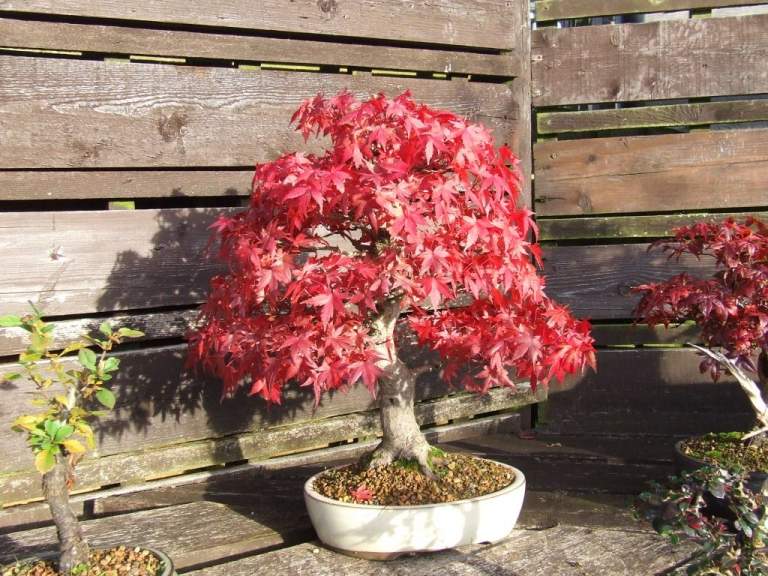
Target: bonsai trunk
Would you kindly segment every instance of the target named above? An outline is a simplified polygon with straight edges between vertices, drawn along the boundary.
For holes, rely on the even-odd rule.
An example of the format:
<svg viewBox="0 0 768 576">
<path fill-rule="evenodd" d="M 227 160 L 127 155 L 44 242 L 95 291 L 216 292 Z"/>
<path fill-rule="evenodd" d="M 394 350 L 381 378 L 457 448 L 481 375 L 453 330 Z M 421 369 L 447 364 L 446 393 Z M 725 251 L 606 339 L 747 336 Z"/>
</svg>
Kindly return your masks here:
<svg viewBox="0 0 768 576">
<path fill-rule="evenodd" d="M 60 547 L 60 555 L 59 566 L 61 574 L 68 574 L 79 564 L 86 564 L 89 560 L 89 547 L 85 541 L 78 521 L 69 504 L 68 484 L 69 478 L 69 467 L 66 457 L 62 455 L 57 455 L 55 465 L 50 471 L 43 475 L 42 481 L 43 493 L 49 506 L 57 531 Z"/>
<path fill-rule="evenodd" d="M 385 358 L 377 364 L 383 371 L 378 384 L 378 401 L 383 437 L 381 442 L 372 455 L 370 466 L 374 467 L 389 464 L 399 459 L 416 460 L 424 474 L 432 477 L 432 472 L 428 461 L 430 446 L 420 429 L 415 417 L 414 407 L 416 376 L 398 357 L 394 342 L 394 330 L 400 311 L 399 302 L 386 303 L 383 311 L 374 323 L 378 334 L 377 351 Z"/>
</svg>

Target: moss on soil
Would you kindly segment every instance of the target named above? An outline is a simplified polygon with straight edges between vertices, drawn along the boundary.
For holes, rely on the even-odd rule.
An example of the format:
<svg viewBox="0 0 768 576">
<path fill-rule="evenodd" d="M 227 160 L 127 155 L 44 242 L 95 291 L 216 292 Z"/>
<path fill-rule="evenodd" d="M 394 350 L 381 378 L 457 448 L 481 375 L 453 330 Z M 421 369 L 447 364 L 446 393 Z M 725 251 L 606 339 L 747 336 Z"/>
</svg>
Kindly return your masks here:
<svg viewBox="0 0 768 576">
<path fill-rule="evenodd" d="M 436 478 L 431 479 L 421 473 L 415 463 L 403 462 L 368 469 L 366 460 L 342 468 L 328 470 L 316 479 L 313 486 L 316 491 L 327 497 L 344 502 L 374 505 L 416 505 L 449 502 L 490 494 L 509 486 L 514 480 L 514 473 L 508 468 L 494 462 L 463 454 L 443 453 L 432 457 L 432 468 Z"/>
<path fill-rule="evenodd" d="M 95 550 L 91 552 L 90 562 L 88 566 L 79 567 L 72 571 L 72 576 L 155 576 L 161 573 L 163 567 L 159 559 L 149 551 L 138 548 L 128 548 L 121 546 L 116 548 L 103 550 Z M 54 562 L 41 560 L 30 563 L 19 563 L 1 568 L 0 576 L 60 576 Z"/>
<path fill-rule="evenodd" d="M 687 439 L 682 444 L 682 452 L 691 457 L 728 468 L 740 467 L 747 471 L 768 472 L 768 442 L 764 441 L 760 444 L 742 442 L 743 432 L 732 432 L 728 433 L 712 433 L 699 437 Z"/>
</svg>

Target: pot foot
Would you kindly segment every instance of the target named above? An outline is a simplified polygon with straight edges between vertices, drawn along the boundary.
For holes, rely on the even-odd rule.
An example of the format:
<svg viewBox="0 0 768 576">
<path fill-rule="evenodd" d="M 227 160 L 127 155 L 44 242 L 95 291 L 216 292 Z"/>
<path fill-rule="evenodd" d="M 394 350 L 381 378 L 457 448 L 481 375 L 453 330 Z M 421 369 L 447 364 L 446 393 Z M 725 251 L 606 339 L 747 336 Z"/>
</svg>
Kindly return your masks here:
<svg viewBox="0 0 768 576">
<path fill-rule="evenodd" d="M 327 545 L 324 546 L 333 551 L 349 556 L 366 560 L 377 561 L 391 561 L 410 554 L 414 554 L 411 552 L 370 552 L 346 550 Z"/>
</svg>

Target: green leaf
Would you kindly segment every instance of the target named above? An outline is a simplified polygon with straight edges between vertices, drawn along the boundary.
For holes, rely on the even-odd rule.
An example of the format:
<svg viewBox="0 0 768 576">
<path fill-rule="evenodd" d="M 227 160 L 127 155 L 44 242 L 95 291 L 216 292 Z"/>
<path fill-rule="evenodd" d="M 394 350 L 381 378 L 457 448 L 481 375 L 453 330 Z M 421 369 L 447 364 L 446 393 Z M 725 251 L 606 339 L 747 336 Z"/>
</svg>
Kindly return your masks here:
<svg viewBox="0 0 768 576">
<path fill-rule="evenodd" d="M 79 351 L 78 355 L 78 359 L 81 365 L 88 369 L 92 371 L 96 371 L 96 363 L 97 359 L 96 355 L 91 349 L 84 348 Z"/>
<path fill-rule="evenodd" d="M 2 381 L 12 381 L 17 379 L 23 376 L 19 373 L 7 373 L 1 376 L 0 379 Z"/>
<path fill-rule="evenodd" d="M 74 427 L 70 425 L 66 424 L 60 426 L 53 437 L 53 443 L 61 443 L 70 436 L 74 433 Z"/>
<path fill-rule="evenodd" d="M 23 326 L 23 322 L 21 318 L 17 316 L 13 315 L 6 315 L 4 316 L 0 316 L 0 327 L 6 328 L 9 327 L 19 327 Z"/>
<path fill-rule="evenodd" d="M 99 327 L 99 331 L 106 336 L 111 336 L 113 332 L 112 329 L 111 325 L 109 322 L 105 321 Z"/>
<path fill-rule="evenodd" d="M 141 337 L 145 335 L 144 332 L 137 330 L 129 328 L 123 327 L 118 330 L 118 336 L 122 337 L 135 338 Z"/>
<path fill-rule="evenodd" d="M 120 362 L 118 358 L 114 357 L 108 357 L 103 364 L 102 370 L 105 372 L 113 372 L 117 370 Z"/>
<path fill-rule="evenodd" d="M 34 353 L 22 352 L 19 357 L 20 362 L 25 363 L 30 363 L 38 361 L 43 357 L 40 353 Z"/>
<path fill-rule="evenodd" d="M 38 452 L 35 458 L 35 466 L 38 471 L 42 474 L 49 472 L 55 465 L 55 456 L 53 452 L 49 450 L 43 450 Z"/>
<path fill-rule="evenodd" d="M 110 389 L 103 388 L 98 390 L 95 395 L 100 404 L 109 409 L 111 409 L 114 407 L 116 400 L 115 396 Z"/>
</svg>

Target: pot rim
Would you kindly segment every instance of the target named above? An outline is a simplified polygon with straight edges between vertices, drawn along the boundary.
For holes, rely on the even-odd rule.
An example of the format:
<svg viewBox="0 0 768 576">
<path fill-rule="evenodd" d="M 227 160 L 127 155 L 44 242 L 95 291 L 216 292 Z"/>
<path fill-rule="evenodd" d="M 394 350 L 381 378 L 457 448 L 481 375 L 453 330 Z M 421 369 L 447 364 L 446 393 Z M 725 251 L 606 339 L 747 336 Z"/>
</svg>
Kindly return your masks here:
<svg viewBox="0 0 768 576">
<path fill-rule="evenodd" d="M 313 488 L 314 481 L 320 476 L 330 470 L 342 468 L 348 465 L 333 467 L 315 474 L 304 483 L 304 496 L 322 503 L 343 507 L 367 510 L 394 511 L 423 510 L 440 507 L 445 507 L 476 502 L 497 497 L 508 492 L 513 492 L 526 485 L 526 480 L 522 471 L 511 465 L 493 460 L 481 458 L 483 460 L 488 460 L 512 470 L 515 476 L 511 484 L 497 491 L 484 495 L 447 502 L 413 505 L 401 505 L 403 506 L 362 504 L 339 501 L 322 495 Z"/>
<path fill-rule="evenodd" d="M 123 543 L 110 546 L 91 546 L 91 549 L 100 550 L 107 550 L 122 546 L 133 548 L 138 548 L 142 550 L 148 551 L 155 555 L 162 563 L 162 570 L 158 576 L 171 576 L 175 574 L 175 568 L 170 557 L 164 552 L 151 546 L 137 545 Z M 15 560 L 12 563 L 0 564 L 0 568 L 6 568 L 15 565 L 27 563 L 33 563 L 41 560 L 45 561 L 58 558 L 60 552 L 52 550 L 51 551 L 43 552 Z"/>
</svg>

